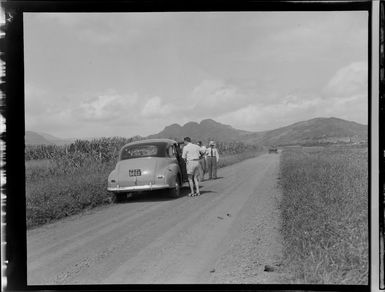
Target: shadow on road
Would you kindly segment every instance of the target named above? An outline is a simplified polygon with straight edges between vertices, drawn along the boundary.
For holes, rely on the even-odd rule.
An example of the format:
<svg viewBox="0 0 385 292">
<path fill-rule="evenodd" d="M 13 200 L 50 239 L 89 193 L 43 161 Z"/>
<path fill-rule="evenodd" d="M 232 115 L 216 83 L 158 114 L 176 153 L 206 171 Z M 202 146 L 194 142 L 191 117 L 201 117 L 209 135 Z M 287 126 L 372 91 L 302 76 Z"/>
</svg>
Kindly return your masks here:
<svg viewBox="0 0 385 292">
<path fill-rule="evenodd" d="M 206 190 L 202 191 L 200 191 L 200 193 L 201 195 L 209 193 L 217 193 L 214 191 L 208 190 L 204 191 Z"/>
<path fill-rule="evenodd" d="M 181 197 L 187 196 L 190 192 L 190 190 L 189 186 L 186 186 L 181 189 Z M 202 190 L 204 191 L 200 190 L 205 186 L 199 185 L 200 193 L 201 195 L 207 193 L 216 193 L 216 192 L 208 190 Z M 195 187 L 194 185 L 194 189 L 195 191 Z"/>
<path fill-rule="evenodd" d="M 169 196 L 169 190 L 154 190 L 152 191 L 146 191 L 128 194 L 127 197 L 122 196 L 114 203 L 123 203 L 144 202 L 152 202 L 171 201 L 177 199 Z M 187 196 L 190 191 L 189 186 L 185 186 L 181 188 L 181 194 L 179 198 L 186 196 Z"/>
<path fill-rule="evenodd" d="M 116 201 L 116 203 L 123 203 L 146 202 L 155 202 L 170 201 L 178 199 L 186 196 L 190 193 L 190 189 L 188 185 L 181 188 L 181 194 L 179 198 L 173 198 L 168 195 L 168 190 L 145 191 L 136 193 L 129 194 L 126 198 L 122 197 L 121 197 L 119 201 Z M 202 190 L 204 191 L 200 191 L 201 195 L 209 193 L 216 193 L 216 192 L 208 190 Z M 199 187 L 200 189 L 204 186 L 200 185 Z"/>
<path fill-rule="evenodd" d="M 202 181 L 202 182 L 214 180 L 219 180 L 225 178 L 223 177 L 216 177 L 218 178 L 209 179 L 207 178 Z"/>
</svg>

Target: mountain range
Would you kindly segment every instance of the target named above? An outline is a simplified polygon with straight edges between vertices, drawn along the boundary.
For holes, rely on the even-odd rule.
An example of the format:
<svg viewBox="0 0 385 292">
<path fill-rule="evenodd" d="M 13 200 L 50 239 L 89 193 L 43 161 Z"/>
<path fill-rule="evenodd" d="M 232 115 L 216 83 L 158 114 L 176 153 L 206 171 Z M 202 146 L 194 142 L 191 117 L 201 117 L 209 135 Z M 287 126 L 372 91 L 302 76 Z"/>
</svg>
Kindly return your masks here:
<svg viewBox="0 0 385 292">
<path fill-rule="evenodd" d="M 69 144 L 75 141 L 75 139 L 65 139 L 59 138 L 49 134 L 45 133 L 29 131 L 25 131 L 25 144 L 28 145 L 64 145 Z"/>
<path fill-rule="evenodd" d="M 265 145 L 296 145 L 324 143 L 349 142 L 360 142 L 367 141 L 368 126 L 354 122 L 336 118 L 315 118 L 310 120 L 295 123 L 291 125 L 273 130 L 269 131 L 252 133 L 246 136 L 244 141 Z"/>
<path fill-rule="evenodd" d="M 332 118 L 315 118 L 310 120 L 298 122 L 291 125 L 268 131 L 253 132 L 236 129 L 229 125 L 222 124 L 210 119 L 203 120 L 199 123 L 195 122 L 189 122 L 182 126 L 178 124 L 174 124 L 167 126 L 160 132 L 143 138 L 170 138 L 178 141 L 182 141 L 184 137 L 189 136 L 195 141 L 200 140 L 205 143 L 210 140 L 221 141 L 240 141 L 248 144 L 271 145 L 289 145 L 346 142 L 362 142 L 367 140 L 368 127 L 359 123 L 331 117 Z M 44 133 L 39 133 L 27 131 L 25 137 L 25 142 L 30 145 L 45 144 L 51 144 L 62 145 L 71 143 L 75 139 L 63 139 Z"/>
<path fill-rule="evenodd" d="M 187 136 L 191 137 L 194 140 L 200 140 L 205 141 L 209 140 L 226 141 L 230 140 L 233 141 L 239 141 L 243 140 L 245 135 L 250 135 L 254 132 L 251 132 L 240 130 L 234 128 L 229 125 L 225 125 L 217 122 L 211 119 L 205 119 L 199 123 L 193 122 L 189 122 L 182 126 L 178 124 L 173 124 L 167 127 L 162 131 L 160 133 L 148 136 L 148 138 L 171 138 L 176 140 L 180 140 Z"/>
<path fill-rule="evenodd" d="M 225 125 L 217 122 L 211 119 L 202 120 L 199 124 L 194 122 L 187 123 L 183 126 L 175 124 L 166 127 L 160 133 L 148 136 L 148 138 L 169 138 L 177 140 L 182 140 L 184 136 L 188 136 L 195 140 L 202 140 L 204 143 L 210 140 L 221 141 L 240 141 L 248 144 L 273 145 L 287 145 L 304 144 L 367 141 L 367 126 L 358 123 L 336 118 L 315 118 L 310 120 L 295 123 L 291 125 L 268 131 L 253 132 L 235 129 L 229 125 Z"/>
</svg>

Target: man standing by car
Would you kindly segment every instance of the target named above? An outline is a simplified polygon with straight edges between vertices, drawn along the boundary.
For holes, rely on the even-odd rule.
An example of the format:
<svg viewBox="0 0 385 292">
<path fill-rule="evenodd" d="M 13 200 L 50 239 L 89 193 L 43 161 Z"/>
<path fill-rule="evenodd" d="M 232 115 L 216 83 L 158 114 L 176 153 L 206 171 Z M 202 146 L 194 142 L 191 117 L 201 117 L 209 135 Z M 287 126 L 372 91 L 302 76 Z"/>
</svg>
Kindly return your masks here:
<svg viewBox="0 0 385 292">
<path fill-rule="evenodd" d="M 216 179 L 217 177 L 217 164 L 219 160 L 219 154 L 217 148 L 215 148 L 215 144 L 214 141 L 210 141 L 209 146 L 209 147 L 206 152 L 207 162 L 207 167 L 209 175 L 209 179 Z"/>
<path fill-rule="evenodd" d="M 198 145 L 191 143 L 191 137 L 185 137 L 184 140 L 185 147 L 184 145 L 182 153 L 182 157 L 186 162 L 186 168 L 191 192 L 189 196 L 200 196 L 199 186 L 199 182 L 198 178 L 200 171 L 200 166 L 199 162 L 200 158 L 200 148 Z M 195 183 L 196 191 L 194 194 L 194 184 Z"/>
<path fill-rule="evenodd" d="M 200 177 L 202 182 L 204 180 L 204 176 L 207 170 L 206 163 L 206 152 L 207 150 L 205 146 L 203 144 L 202 146 L 202 141 L 198 141 L 198 145 L 200 146 L 200 159 L 201 173 Z"/>
</svg>

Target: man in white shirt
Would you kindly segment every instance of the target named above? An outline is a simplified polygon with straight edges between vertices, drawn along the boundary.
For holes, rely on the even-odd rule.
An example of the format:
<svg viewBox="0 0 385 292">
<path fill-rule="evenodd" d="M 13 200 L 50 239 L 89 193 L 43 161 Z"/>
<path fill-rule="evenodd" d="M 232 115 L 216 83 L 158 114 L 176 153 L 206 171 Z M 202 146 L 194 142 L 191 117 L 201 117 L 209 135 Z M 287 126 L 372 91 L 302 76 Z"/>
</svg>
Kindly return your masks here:
<svg viewBox="0 0 385 292">
<path fill-rule="evenodd" d="M 200 176 L 202 182 L 204 180 L 204 176 L 207 170 L 206 163 L 206 153 L 207 149 L 204 145 L 203 146 L 201 141 L 198 141 L 198 146 L 200 146 L 200 151 L 201 155 L 200 158 L 201 174 Z"/>
<path fill-rule="evenodd" d="M 214 141 L 210 141 L 209 146 L 209 147 L 206 152 L 207 162 L 207 168 L 209 175 L 209 179 L 216 179 L 217 177 L 217 164 L 219 160 L 219 154 L 217 148 L 215 148 L 215 144 Z"/>
<path fill-rule="evenodd" d="M 185 147 L 184 145 L 182 153 L 182 157 L 186 162 L 186 168 L 191 192 L 188 196 L 198 196 L 200 195 L 199 186 L 199 182 L 198 178 L 200 171 L 200 166 L 199 162 L 200 158 L 200 148 L 198 145 L 191 143 L 191 139 L 190 137 L 186 137 L 185 136 L 184 141 Z M 194 194 L 194 184 L 195 183 L 196 191 Z"/>
</svg>

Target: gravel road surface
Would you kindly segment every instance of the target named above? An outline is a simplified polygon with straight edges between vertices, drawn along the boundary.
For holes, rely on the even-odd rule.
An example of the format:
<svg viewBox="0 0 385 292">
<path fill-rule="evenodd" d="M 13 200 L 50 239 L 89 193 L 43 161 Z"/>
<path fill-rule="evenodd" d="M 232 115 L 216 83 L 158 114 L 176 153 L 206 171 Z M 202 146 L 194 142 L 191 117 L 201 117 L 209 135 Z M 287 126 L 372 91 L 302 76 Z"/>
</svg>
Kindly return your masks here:
<svg viewBox="0 0 385 292">
<path fill-rule="evenodd" d="M 94 284 L 184 283 L 252 283 L 256 284 L 283 283 L 284 276 L 280 271 L 280 264 L 282 248 L 279 230 L 280 223 L 278 206 L 281 194 L 277 185 L 278 179 L 279 154 L 265 154 L 218 170 L 219 179 L 202 182 L 201 197 L 183 197 L 176 199 L 169 199 L 159 192 L 148 193 L 128 199 L 127 202 L 100 208 L 28 231 L 27 238 L 27 279 L 29 285 Z M 188 194 L 188 187 L 182 193 Z"/>
</svg>

